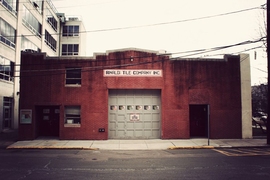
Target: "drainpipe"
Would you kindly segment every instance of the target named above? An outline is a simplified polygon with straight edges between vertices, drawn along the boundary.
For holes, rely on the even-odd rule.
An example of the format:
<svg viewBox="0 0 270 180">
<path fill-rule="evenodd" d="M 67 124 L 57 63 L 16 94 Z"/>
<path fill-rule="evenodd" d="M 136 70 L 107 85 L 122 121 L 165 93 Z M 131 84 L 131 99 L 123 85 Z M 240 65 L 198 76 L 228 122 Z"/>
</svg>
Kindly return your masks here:
<svg viewBox="0 0 270 180">
<path fill-rule="evenodd" d="M 270 42 L 269 38 L 270 30 L 269 22 L 270 18 L 270 8 L 269 6 L 270 0 L 267 0 L 267 55 L 268 71 L 268 96 L 267 100 L 268 98 L 268 102 L 267 105 L 268 103 L 267 111 L 268 109 L 267 124 L 267 144 L 270 145 L 270 117 L 269 119 L 270 111 L 270 94 L 269 96 L 270 88 L 270 83 L 269 85 L 270 77 L 270 73 L 269 69 L 270 63 L 270 50 L 269 48 Z"/>
</svg>

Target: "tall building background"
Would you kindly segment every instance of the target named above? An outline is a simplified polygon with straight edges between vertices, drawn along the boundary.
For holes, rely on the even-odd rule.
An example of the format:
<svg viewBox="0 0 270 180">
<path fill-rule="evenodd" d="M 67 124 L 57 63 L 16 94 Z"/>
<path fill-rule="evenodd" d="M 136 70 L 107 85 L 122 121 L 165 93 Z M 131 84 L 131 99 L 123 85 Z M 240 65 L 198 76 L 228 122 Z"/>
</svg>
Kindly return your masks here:
<svg viewBox="0 0 270 180">
<path fill-rule="evenodd" d="M 39 52 L 46 52 L 47 56 L 84 56 L 86 53 L 86 35 L 85 30 L 81 17 L 69 17 L 62 13 L 58 12 L 51 1 L 52 0 L 0 0 L 0 132 L 6 129 L 18 129 L 18 120 L 19 100 L 20 94 L 19 85 L 20 77 L 19 79 L 21 54 L 22 51 L 34 53 Z"/>
</svg>

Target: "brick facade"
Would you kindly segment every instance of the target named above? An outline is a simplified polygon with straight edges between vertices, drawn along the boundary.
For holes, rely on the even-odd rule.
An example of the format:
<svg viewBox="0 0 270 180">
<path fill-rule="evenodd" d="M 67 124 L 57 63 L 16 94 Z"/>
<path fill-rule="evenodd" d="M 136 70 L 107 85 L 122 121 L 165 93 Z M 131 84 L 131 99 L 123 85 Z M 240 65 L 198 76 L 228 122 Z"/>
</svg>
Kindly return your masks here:
<svg viewBox="0 0 270 180">
<path fill-rule="evenodd" d="M 59 106 L 59 139 L 83 139 L 104 140 L 108 139 L 108 131 L 102 133 L 97 131 L 100 127 L 108 129 L 108 93 L 110 89 L 156 89 L 161 90 L 161 104 L 162 108 L 161 117 L 161 139 L 177 139 L 190 138 L 190 116 L 189 109 L 190 105 L 203 104 L 209 105 L 210 109 L 210 138 L 214 139 L 219 138 L 242 138 L 241 95 L 240 56 L 226 56 L 222 59 L 172 59 L 168 56 L 155 53 L 135 50 L 128 50 L 124 51 L 112 52 L 102 55 L 97 55 L 95 59 L 78 57 L 74 58 L 45 57 L 45 54 L 33 54 L 23 53 L 21 62 L 20 87 L 20 109 L 28 109 L 32 110 L 32 122 L 29 124 L 19 124 L 19 133 L 20 139 L 34 139 L 40 136 L 40 126 L 37 111 L 38 106 Z M 103 73 L 103 69 L 137 69 L 162 70 L 162 77 L 104 77 Z M 81 108 L 81 123 L 79 127 L 66 127 L 64 123 L 64 107 L 69 105 L 79 105 Z M 65 84 L 65 69 L 69 67 L 76 68 L 82 68 L 81 81 L 81 86 L 77 87 L 67 87 Z"/>
</svg>

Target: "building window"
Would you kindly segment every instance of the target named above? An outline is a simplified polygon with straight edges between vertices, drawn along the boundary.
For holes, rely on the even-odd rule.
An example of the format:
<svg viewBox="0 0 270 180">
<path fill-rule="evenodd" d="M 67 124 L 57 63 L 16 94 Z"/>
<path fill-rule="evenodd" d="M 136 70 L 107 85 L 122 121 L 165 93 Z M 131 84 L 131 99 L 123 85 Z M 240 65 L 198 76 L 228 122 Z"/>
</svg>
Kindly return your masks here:
<svg viewBox="0 0 270 180">
<path fill-rule="evenodd" d="M 47 9 L 46 19 L 47 21 L 53 29 L 57 32 L 58 24 L 57 20 L 56 20 L 50 11 L 50 10 Z"/>
<path fill-rule="evenodd" d="M 79 36 L 79 26 L 64 26 L 63 29 L 63 34 L 61 35 L 66 36 Z"/>
<path fill-rule="evenodd" d="M 55 40 L 47 30 L 45 30 L 45 42 L 50 48 L 56 52 L 57 41 Z"/>
<path fill-rule="evenodd" d="M 66 68 L 66 85 L 81 85 L 81 68 Z"/>
<path fill-rule="evenodd" d="M 79 55 L 79 45 L 77 44 L 62 44 L 62 55 L 65 56 L 71 55 L 71 56 L 75 55 Z"/>
<path fill-rule="evenodd" d="M 0 17 L 0 34 L 1 42 L 2 42 L 9 46 L 13 48 L 15 48 L 15 39 L 16 31 L 12 26 L 2 19 Z"/>
<path fill-rule="evenodd" d="M 25 6 L 23 6 L 22 13 L 22 18 L 23 22 L 28 28 L 32 33 L 41 38 L 41 33 L 42 27 L 40 23 L 39 22 Z"/>
<path fill-rule="evenodd" d="M 43 1 L 39 0 L 30 0 L 32 3 L 34 7 L 34 9 L 35 7 L 37 11 L 41 14 L 42 13 L 43 5 Z"/>
<path fill-rule="evenodd" d="M 2 79 L 8 81 L 13 81 L 14 79 L 14 62 L 11 61 L 1 56 L 0 57 L 0 79 Z"/>
<path fill-rule="evenodd" d="M 21 51 L 28 52 L 34 52 L 32 53 L 37 52 L 41 52 L 41 49 L 39 48 L 33 43 L 24 36 L 22 36 L 21 47 Z"/>
<path fill-rule="evenodd" d="M 17 8 L 17 0 L 0 0 L 0 4 L 1 3 L 12 13 L 16 15 L 17 15 L 17 10 L 16 12 Z"/>
<path fill-rule="evenodd" d="M 66 106 L 65 109 L 65 124 L 81 124 L 81 107 L 79 106 Z"/>
</svg>

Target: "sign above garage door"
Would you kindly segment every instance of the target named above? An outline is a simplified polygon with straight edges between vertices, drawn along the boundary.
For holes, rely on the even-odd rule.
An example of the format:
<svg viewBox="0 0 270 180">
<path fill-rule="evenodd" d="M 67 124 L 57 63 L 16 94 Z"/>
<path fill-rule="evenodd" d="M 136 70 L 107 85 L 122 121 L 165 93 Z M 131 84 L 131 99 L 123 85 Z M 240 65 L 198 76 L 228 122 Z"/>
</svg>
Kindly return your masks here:
<svg viewBox="0 0 270 180">
<path fill-rule="evenodd" d="M 162 70 L 147 70 L 143 69 L 139 70 L 135 70 L 125 69 L 126 70 L 120 69 L 106 69 L 102 71 L 104 72 L 103 73 L 104 77 L 120 77 L 118 76 L 127 77 L 162 77 Z"/>
</svg>

